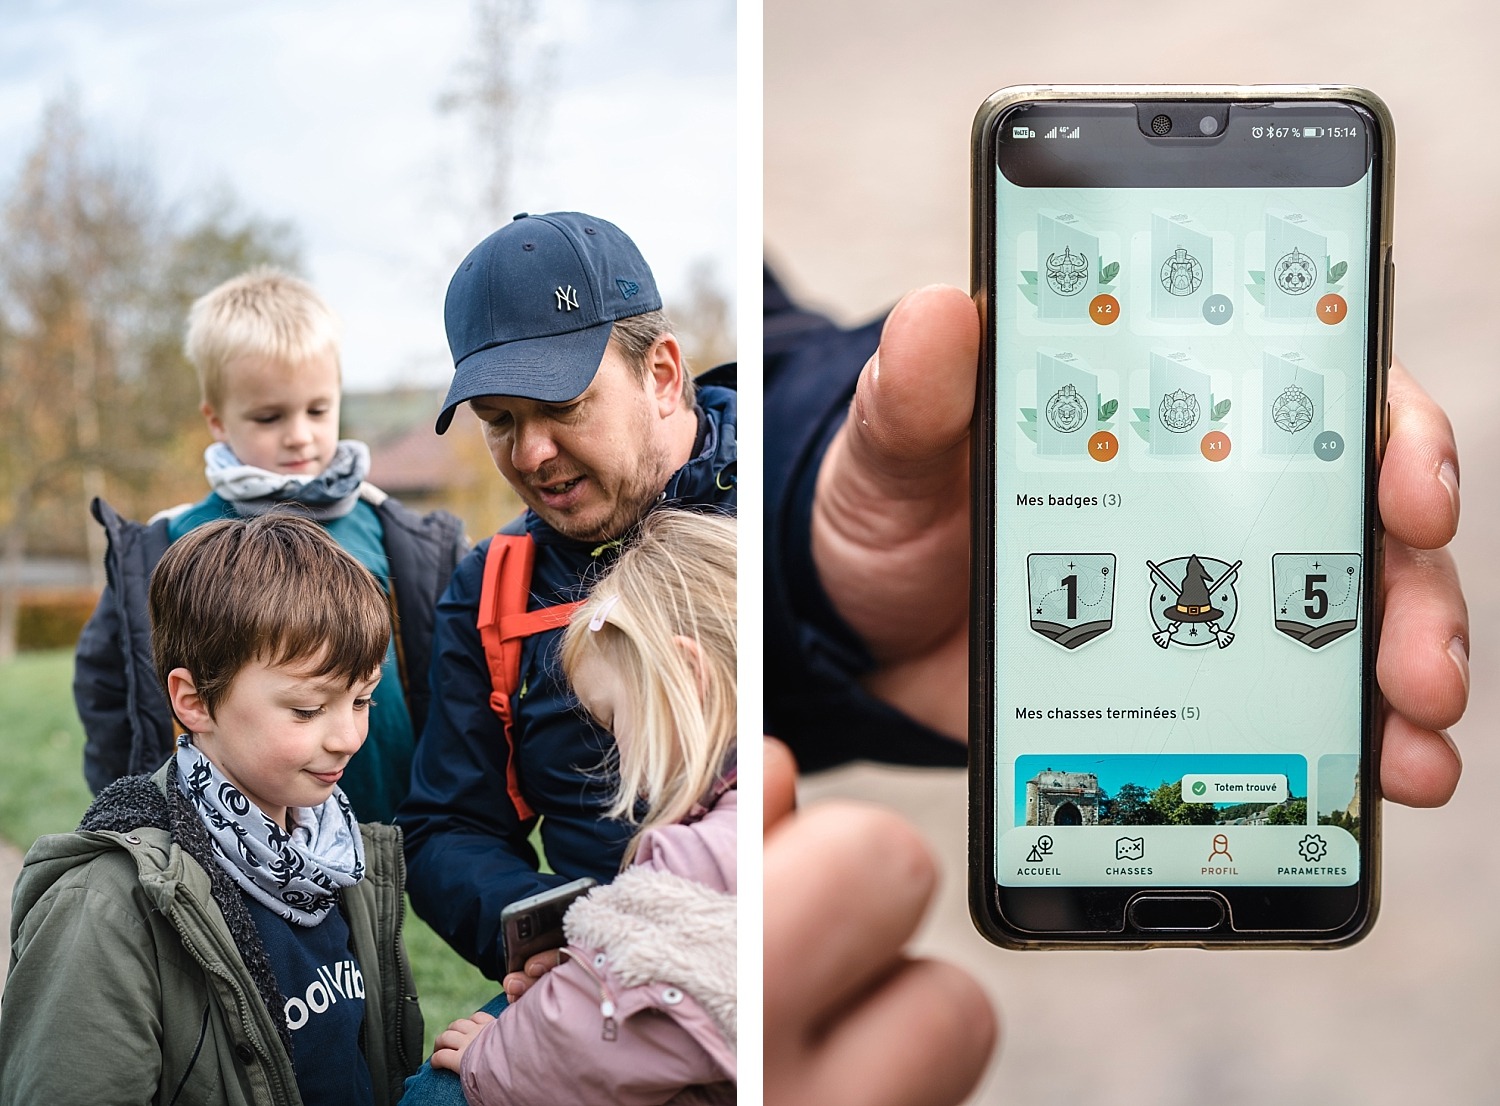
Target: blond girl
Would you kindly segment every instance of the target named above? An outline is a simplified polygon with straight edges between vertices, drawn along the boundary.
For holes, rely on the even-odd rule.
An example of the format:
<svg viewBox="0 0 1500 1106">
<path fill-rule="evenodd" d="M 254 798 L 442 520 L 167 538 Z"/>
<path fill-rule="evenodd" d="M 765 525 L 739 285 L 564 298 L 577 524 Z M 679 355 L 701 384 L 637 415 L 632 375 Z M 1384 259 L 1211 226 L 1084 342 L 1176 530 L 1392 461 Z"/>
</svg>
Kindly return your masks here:
<svg viewBox="0 0 1500 1106">
<path fill-rule="evenodd" d="M 483 1013 L 456 1022 L 437 1038 L 433 1066 L 459 1072 L 470 1104 L 727 1102 L 734 1100 L 735 997 L 736 677 L 735 523 L 726 517 L 665 510 L 654 513 L 573 617 L 560 647 L 563 667 L 583 709 L 616 738 L 620 784 L 612 814 L 639 823 L 619 877 L 575 903 L 566 916 L 567 948 L 537 958 L 505 982 L 512 1003 L 497 1019 Z"/>
</svg>

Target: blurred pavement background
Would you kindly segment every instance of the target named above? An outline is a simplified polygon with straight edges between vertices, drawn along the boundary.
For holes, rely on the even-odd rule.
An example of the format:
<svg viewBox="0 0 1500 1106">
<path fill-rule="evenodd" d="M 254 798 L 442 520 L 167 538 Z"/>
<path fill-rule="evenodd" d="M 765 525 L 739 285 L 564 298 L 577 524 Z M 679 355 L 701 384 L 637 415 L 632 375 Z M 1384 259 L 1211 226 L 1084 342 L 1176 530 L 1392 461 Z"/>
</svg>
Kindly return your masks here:
<svg viewBox="0 0 1500 1106">
<path fill-rule="evenodd" d="M 1500 940 L 1500 876 L 1484 796 L 1499 767 L 1500 689 L 1490 645 L 1500 613 L 1497 498 L 1500 494 L 1495 278 L 1484 271 L 1500 250 L 1500 136 L 1490 75 L 1499 14 L 1491 5 L 1373 1 L 1355 6 L 1267 0 L 1252 6 L 1085 2 L 1024 5 L 966 0 L 926 6 L 883 0 L 765 0 L 765 228 L 767 257 L 803 300 L 851 323 L 871 317 L 912 287 L 935 281 L 968 286 L 968 133 L 975 108 L 993 89 L 1017 83 L 1346 83 L 1366 86 L 1385 98 L 1397 120 L 1395 351 L 1451 413 L 1460 445 L 1464 516 L 1456 548 L 1473 619 L 1473 699 L 1454 736 L 1465 752 L 1465 777 L 1450 805 L 1436 812 L 1386 808 L 1383 910 L 1371 937 L 1353 949 L 1329 953 L 1011 953 L 987 945 L 970 927 L 965 900 L 965 780 L 960 772 L 853 767 L 805 781 L 802 802 L 835 795 L 864 797 L 899 809 L 922 827 L 940 858 L 945 882 L 916 947 L 963 964 L 984 982 L 1004 1020 L 1002 1048 L 976 1095 L 975 1103 L 1109 1102 L 1115 1106 L 1457 1102 L 1500 1101 Z"/>
</svg>

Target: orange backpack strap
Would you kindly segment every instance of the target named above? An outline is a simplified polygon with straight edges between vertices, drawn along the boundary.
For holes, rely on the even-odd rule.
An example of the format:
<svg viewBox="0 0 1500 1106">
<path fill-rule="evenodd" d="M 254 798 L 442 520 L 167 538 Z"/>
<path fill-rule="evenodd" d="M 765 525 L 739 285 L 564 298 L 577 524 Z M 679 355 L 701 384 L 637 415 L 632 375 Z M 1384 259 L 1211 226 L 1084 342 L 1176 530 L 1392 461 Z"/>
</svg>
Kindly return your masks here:
<svg viewBox="0 0 1500 1106">
<path fill-rule="evenodd" d="M 522 820 L 535 814 L 521 793 L 517 772 L 513 701 L 518 697 L 522 648 L 525 637 L 565 625 L 581 601 L 551 606 L 529 612 L 530 585 L 537 547 L 529 536 L 498 533 L 491 539 L 484 568 L 477 624 L 491 679 L 490 705 L 502 721 L 506 746 L 506 785 L 512 802 Z"/>
</svg>

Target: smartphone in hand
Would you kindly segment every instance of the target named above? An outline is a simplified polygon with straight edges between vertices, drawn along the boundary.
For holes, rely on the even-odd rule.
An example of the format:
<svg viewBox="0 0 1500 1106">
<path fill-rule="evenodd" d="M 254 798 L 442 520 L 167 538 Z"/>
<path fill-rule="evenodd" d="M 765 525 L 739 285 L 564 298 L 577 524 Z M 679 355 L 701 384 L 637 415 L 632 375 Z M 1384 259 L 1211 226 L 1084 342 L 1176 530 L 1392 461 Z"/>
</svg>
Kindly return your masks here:
<svg viewBox="0 0 1500 1106">
<path fill-rule="evenodd" d="M 1372 765 L 1380 705 L 1374 670 L 1381 584 L 1376 480 L 1385 434 L 1390 335 L 1393 124 L 1383 103 L 1366 90 L 1331 87 L 1025 87 L 999 91 L 980 108 L 973 128 L 973 287 L 985 329 L 974 438 L 971 663 L 971 915 L 987 938 L 1012 947 L 1333 946 L 1359 939 L 1374 920 L 1378 898 L 1378 802 Z"/>
<path fill-rule="evenodd" d="M 563 885 L 514 902 L 503 909 L 501 915 L 507 974 L 521 971 L 529 959 L 538 953 L 565 946 L 563 920 L 569 906 L 596 885 L 596 881 L 587 876 Z"/>
</svg>

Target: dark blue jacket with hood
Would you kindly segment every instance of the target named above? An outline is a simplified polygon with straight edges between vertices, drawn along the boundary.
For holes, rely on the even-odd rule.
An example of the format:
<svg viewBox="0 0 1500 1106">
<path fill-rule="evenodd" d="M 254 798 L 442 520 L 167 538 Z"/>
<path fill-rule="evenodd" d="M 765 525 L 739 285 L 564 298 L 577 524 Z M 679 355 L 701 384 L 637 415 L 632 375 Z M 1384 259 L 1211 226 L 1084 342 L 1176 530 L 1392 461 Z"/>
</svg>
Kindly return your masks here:
<svg viewBox="0 0 1500 1106">
<path fill-rule="evenodd" d="M 506 774 L 509 751 L 501 721 L 490 706 L 491 681 L 476 622 L 488 539 L 462 559 L 438 605 L 433 640 L 430 711 L 413 763 L 412 788 L 396 819 L 405 835 L 411 901 L 417 913 L 460 953 L 497 981 L 504 971 L 501 913 L 507 904 L 585 875 L 604 883 L 615 877 L 632 827 L 604 819 L 615 781 L 604 769 L 611 738 L 589 722 L 563 678 L 557 655 L 562 629 L 539 633 L 524 640 L 513 731 L 519 788 L 536 815 L 523 818 L 509 796 Z M 734 366 L 723 366 L 697 379 L 699 427 L 692 458 L 668 481 L 659 505 L 734 512 L 736 504 L 736 402 Z M 580 599 L 617 553 L 618 543 L 581 542 L 565 538 L 528 510 L 522 520 L 537 547 L 530 606 L 532 610 Z M 529 837 L 538 817 L 547 862 L 556 874 L 542 874 Z"/>
</svg>

